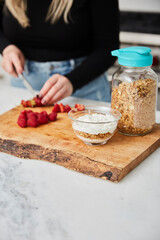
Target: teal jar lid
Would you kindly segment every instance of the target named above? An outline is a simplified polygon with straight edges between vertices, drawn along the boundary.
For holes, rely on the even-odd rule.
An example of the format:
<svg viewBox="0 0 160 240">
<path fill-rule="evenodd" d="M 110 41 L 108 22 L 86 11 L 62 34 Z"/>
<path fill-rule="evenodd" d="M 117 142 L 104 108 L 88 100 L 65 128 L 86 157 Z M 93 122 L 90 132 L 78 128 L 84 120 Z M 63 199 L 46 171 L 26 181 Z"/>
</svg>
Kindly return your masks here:
<svg viewBox="0 0 160 240">
<path fill-rule="evenodd" d="M 118 62 L 120 65 L 132 67 L 143 67 L 152 65 L 153 61 L 153 58 L 151 54 L 150 55 L 151 50 L 150 48 L 141 46 L 132 46 L 134 47 L 129 47 L 115 50 L 111 52 L 112 56 L 117 56 L 118 58 Z"/>
</svg>

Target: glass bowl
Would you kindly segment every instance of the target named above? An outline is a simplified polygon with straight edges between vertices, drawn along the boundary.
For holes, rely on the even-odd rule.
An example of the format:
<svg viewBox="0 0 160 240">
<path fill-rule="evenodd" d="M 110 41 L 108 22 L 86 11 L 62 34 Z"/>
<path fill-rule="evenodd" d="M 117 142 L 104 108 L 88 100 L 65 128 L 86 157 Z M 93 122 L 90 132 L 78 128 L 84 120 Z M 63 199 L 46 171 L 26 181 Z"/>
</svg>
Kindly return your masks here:
<svg viewBox="0 0 160 240">
<path fill-rule="evenodd" d="M 91 145 L 102 145 L 106 143 L 114 134 L 117 127 L 118 122 L 121 116 L 120 112 L 114 109 L 107 107 L 103 106 L 91 105 L 90 106 L 86 106 L 85 110 L 80 111 L 76 109 L 73 109 L 69 111 L 68 115 L 72 122 L 72 125 L 75 135 L 80 139 L 86 144 Z"/>
</svg>

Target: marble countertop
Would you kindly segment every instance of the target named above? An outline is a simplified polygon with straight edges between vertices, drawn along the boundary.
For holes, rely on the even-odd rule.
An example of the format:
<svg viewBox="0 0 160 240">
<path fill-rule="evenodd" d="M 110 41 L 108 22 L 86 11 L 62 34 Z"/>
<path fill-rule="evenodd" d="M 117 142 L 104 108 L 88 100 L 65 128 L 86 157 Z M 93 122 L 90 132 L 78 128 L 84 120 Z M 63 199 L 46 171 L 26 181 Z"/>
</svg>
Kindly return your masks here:
<svg viewBox="0 0 160 240">
<path fill-rule="evenodd" d="M 130 173 L 119 183 L 114 183 L 91 177 L 69 170 L 57 165 L 42 161 L 36 160 L 21 159 L 4 153 L 0 153 L 0 239 L 3 240 L 67 240 L 99 240 L 97 239 L 122 240 L 160 240 L 160 180 L 160 147 Z M 21 99 L 31 98 L 30 94 L 24 89 L 18 89 L 9 87 L 7 79 L 0 79 L 0 114 L 6 111 L 20 103 Z M 90 101 L 77 99 L 69 97 L 63 101 L 73 105 L 74 102 L 90 103 Z M 157 112 L 157 121 L 160 122 L 160 112 Z"/>
</svg>

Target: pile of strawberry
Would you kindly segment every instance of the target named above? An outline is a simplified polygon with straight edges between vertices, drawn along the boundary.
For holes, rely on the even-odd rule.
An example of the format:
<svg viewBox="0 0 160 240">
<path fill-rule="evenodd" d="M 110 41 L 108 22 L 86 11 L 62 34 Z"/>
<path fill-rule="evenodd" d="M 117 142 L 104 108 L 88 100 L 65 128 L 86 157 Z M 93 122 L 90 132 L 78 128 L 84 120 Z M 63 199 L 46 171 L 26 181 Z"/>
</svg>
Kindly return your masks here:
<svg viewBox="0 0 160 240">
<path fill-rule="evenodd" d="M 46 111 L 38 112 L 34 112 L 31 110 L 25 110 L 21 111 L 21 112 L 18 118 L 17 123 L 19 126 L 23 128 L 28 127 L 36 127 L 40 125 L 45 124 L 49 122 L 55 121 L 57 118 L 57 114 L 58 112 L 62 113 L 64 112 L 68 113 L 71 109 L 71 108 L 68 104 L 64 105 L 61 102 L 60 104 L 56 103 L 53 107 L 52 112 L 48 114 Z M 77 108 L 77 110 L 81 110 L 80 111 L 85 109 L 85 106 L 81 104 L 75 104 L 75 108 Z M 38 103 L 40 104 L 35 106 L 42 106 L 42 104 Z M 31 101 L 33 100 L 27 100 L 29 101 L 25 101 L 26 102 Z M 29 106 L 30 105 L 26 106 L 29 107 Z M 21 100 L 23 101 L 25 100 Z M 32 106 L 33 108 L 33 105 Z"/>
</svg>

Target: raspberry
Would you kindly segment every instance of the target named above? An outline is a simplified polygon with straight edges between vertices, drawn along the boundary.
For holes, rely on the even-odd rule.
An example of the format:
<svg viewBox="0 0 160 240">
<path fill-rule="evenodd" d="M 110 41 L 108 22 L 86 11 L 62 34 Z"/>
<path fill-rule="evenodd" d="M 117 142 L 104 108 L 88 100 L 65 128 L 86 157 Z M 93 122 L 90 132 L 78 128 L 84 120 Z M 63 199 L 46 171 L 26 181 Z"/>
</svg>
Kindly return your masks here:
<svg viewBox="0 0 160 240">
<path fill-rule="evenodd" d="M 38 119 L 39 112 L 34 112 L 34 114 Z"/>
<path fill-rule="evenodd" d="M 19 126 L 23 128 L 27 126 L 27 117 L 25 112 L 21 112 L 18 118 L 17 123 Z"/>
<path fill-rule="evenodd" d="M 26 114 L 26 115 L 34 111 L 30 110 L 25 110 L 21 112 L 25 112 Z"/>
<path fill-rule="evenodd" d="M 30 116 L 27 120 L 27 126 L 33 127 L 37 127 L 39 125 L 38 120 L 36 117 L 37 116 L 32 116 L 34 115 Z"/>
<path fill-rule="evenodd" d="M 27 122 L 25 118 L 21 118 L 19 117 L 17 121 L 17 123 L 20 127 L 25 128 L 27 126 Z"/>
<path fill-rule="evenodd" d="M 39 124 L 43 124 L 48 123 L 49 119 L 48 115 L 46 111 L 43 111 L 39 113 L 38 116 L 38 122 Z"/>
<path fill-rule="evenodd" d="M 53 108 L 52 111 L 53 112 L 60 112 L 60 108 L 59 104 L 56 103 Z"/>
<path fill-rule="evenodd" d="M 34 117 L 36 117 L 35 113 L 31 111 L 32 112 L 27 112 L 27 118 Z"/>
<path fill-rule="evenodd" d="M 50 122 L 51 121 L 55 121 L 57 117 L 57 113 L 55 112 L 53 112 L 48 115 L 49 117 Z"/>
<path fill-rule="evenodd" d="M 21 112 L 19 116 L 20 118 L 24 118 L 27 119 L 27 114 L 25 112 Z"/>
</svg>

